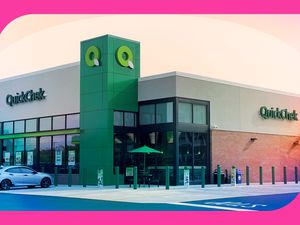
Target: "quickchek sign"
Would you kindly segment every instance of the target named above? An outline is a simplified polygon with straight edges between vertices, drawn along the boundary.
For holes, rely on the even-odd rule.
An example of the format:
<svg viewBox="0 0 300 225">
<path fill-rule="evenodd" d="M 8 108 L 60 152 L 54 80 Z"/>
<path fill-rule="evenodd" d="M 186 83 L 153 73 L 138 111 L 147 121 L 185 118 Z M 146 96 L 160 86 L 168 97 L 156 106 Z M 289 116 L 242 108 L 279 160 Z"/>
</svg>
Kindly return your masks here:
<svg viewBox="0 0 300 225">
<path fill-rule="evenodd" d="M 274 119 L 283 120 L 294 121 L 298 121 L 298 115 L 296 111 L 294 110 L 291 112 L 287 110 L 289 109 L 272 108 L 274 107 L 268 108 L 265 106 L 261 106 L 260 109 L 259 113 L 262 118 L 265 119 Z"/>
<path fill-rule="evenodd" d="M 40 101 L 45 99 L 46 97 L 45 92 L 46 91 L 41 88 L 38 89 L 40 90 L 36 92 L 32 90 L 27 91 L 23 91 L 19 93 L 16 93 L 16 95 L 10 95 L 10 94 L 6 96 L 6 104 L 12 107 L 15 105 L 23 103 L 31 102 L 36 101 Z"/>
</svg>

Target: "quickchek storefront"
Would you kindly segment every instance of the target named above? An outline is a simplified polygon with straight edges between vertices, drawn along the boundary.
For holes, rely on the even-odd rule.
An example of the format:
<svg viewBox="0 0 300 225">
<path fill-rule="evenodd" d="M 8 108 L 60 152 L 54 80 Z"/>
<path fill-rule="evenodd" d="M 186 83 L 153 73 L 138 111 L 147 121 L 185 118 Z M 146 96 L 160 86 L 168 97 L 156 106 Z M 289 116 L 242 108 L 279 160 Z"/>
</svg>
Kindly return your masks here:
<svg viewBox="0 0 300 225">
<path fill-rule="evenodd" d="M 300 97 L 293 95 L 209 78 L 180 72 L 172 72 L 140 78 L 140 42 L 109 35 L 81 41 L 80 63 L 74 63 L 5 79 L 0 81 L 0 153 L 3 165 L 26 165 L 52 174 L 56 166 L 60 174 L 58 182 L 66 182 L 68 168 L 72 169 L 74 183 L 81 183 L 84 174 L 88 184 L 97 184 L 97 169 L 103 169 L 104 185 L 113 185 L 116 179 L 114 167 L 118 166 L 120 171 L 120 183 L 128 183 L 132 167 L 136 165 L 141 172 L 144 168 L 144 154 L 130 154 L 131 149 L 145 145 L 158 150 L 163 154 L 146 154 L 146 170 L 158 178 L 164 184 L 166 166 L 170 167 L 170 181 L 172 185 L 183 185 L 184 167 L 189 169 L 191 184 L 199 184 L 201 180 L 200 168 L 205 166 L 207 182 L 212 182 L 215 169 L 220 165 L 223 172 L 229 171 L 233 165 L 245 172 L 246 165 L 251 169 L 250 177 L 252 182 L 259 182 L 259 167 L 263 168 L 264 181 L 270 182 L 272 166 L 276 168 L 276 181 L 283 181 L 282 167 L 286 167 L 287 178 L 292 180 L 295 166 L 300 166 L 300 125 L 299 121 Z"/>
</svg>

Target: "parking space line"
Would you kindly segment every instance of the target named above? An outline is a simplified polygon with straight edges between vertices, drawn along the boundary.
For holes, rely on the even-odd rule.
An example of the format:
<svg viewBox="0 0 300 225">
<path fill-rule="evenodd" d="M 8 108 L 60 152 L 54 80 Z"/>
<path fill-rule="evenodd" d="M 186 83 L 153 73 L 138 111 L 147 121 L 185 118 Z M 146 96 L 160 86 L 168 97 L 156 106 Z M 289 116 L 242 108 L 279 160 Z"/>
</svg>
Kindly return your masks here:
<svg viewBox="0 0 300 225">
<path fill-rule="evenodd" d="M 189 206 L 194 207 L 207 208 L 223 210 L 234 211 L 258 211 L 256 210 L 244 209 L 238 208 L 234 208 L 218 206 L 205 205 L 201 204 L 196 204 L 186 203 L 182 203 L 178 202 L 180 203 L 167 203 L 170 204 L 174 205 Z"/>
</svg>

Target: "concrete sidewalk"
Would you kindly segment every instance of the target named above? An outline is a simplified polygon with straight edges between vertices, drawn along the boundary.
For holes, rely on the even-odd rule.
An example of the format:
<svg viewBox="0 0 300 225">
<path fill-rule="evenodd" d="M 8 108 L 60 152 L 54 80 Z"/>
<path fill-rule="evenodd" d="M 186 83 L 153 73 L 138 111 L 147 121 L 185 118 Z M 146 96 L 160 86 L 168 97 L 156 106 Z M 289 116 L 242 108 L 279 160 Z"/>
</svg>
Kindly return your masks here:
<svg viewBox="0 0 300 225">
<path fill-rule="evenodd" d="M 4 192 L 7 193 L 31 195 L 50 196 L 75 198 L 99 200 L 103 200 L 123 202 L 148 203 L 175 203 L 191 201 L 236 197 L 253 196 L 268 195 L 300 192 L 300 184 L 290 183 L 286 184 L 280 183 L 276 183 L 276 185 L 268 184 L 261 185 L 257 184 L 251 184 L 249 187 L 243 184 L 235 186 L 227 185 L 222 185 L 220 188 L 215 185 L 206 185 L 205 189 L 198 185 L 194 185 L 187 188 L 182 186 L 171 186 L 169 190 L 165 190 L 164 186 L 157 187 L 151 186 L 150 188 L 146 187 L 142 187 L 135 190 L 126 186 L 120 186 L 119 190 L 112 186 L 101 188 L 93 186 L 81 187 L 83 186 L 75 186 L 69 187 L 64 185 L 60 185 L 56 187 L 53 186 L 47 189 L 38 188 L 30 189 L 15 189 Z"/>
</svg>

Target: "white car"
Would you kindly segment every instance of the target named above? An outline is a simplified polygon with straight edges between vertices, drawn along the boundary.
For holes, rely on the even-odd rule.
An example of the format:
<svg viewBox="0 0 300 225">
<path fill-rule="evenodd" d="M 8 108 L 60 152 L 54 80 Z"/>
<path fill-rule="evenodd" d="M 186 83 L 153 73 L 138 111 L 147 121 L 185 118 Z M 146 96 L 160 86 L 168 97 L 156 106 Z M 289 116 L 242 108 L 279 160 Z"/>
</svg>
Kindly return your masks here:
<svg viewBox="0 0 300 225">
<path fill-rule="evenodd" d="M 0 188 L 4 190 L 8 190 L 12 187 L 26 186 L 29 187 L 41 186 L 43 188 L 48 188 L 52 183 L 52 179 L 50 175 L 45 173 L 41 173 L 36 171 L 31 168 L 24 166 L 10 166 L 4 167 L 0 166 Z"/>
</svg>

